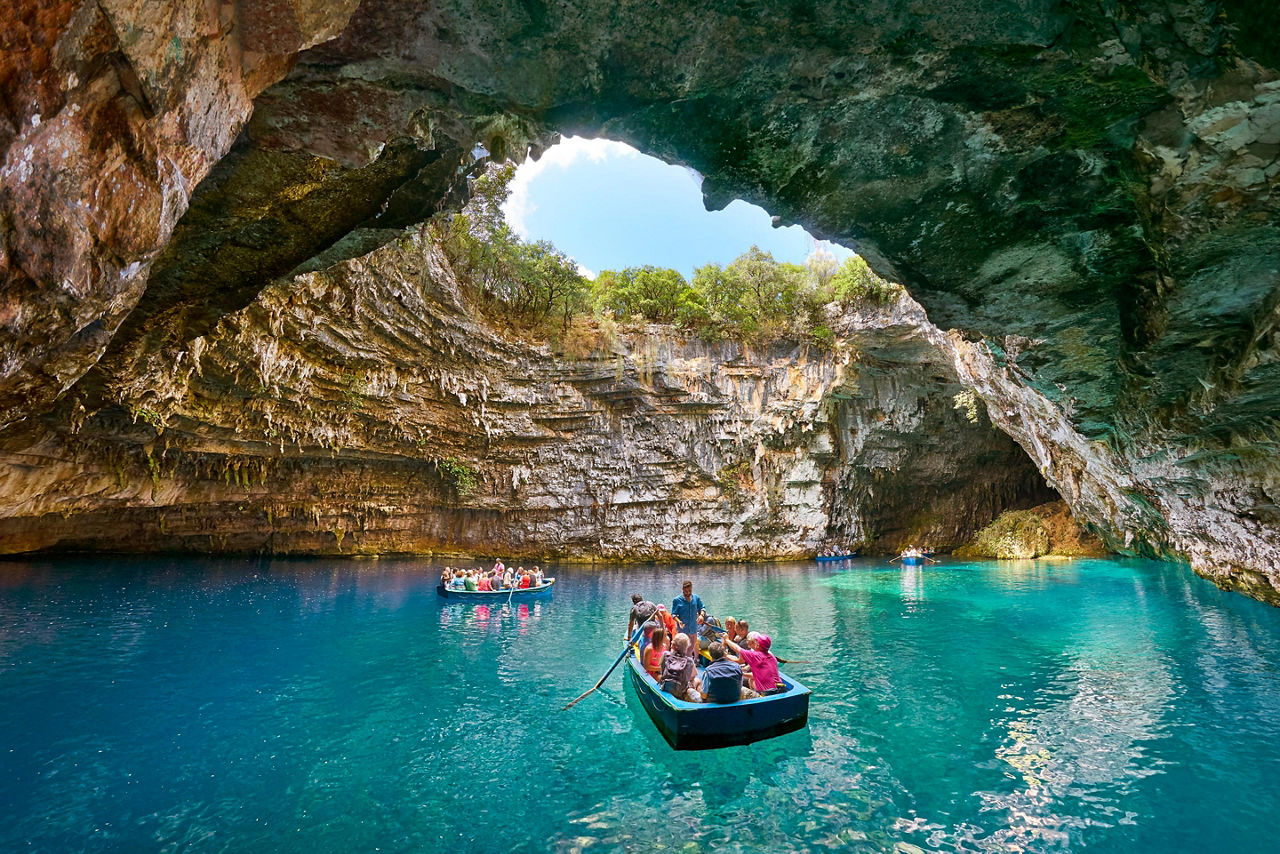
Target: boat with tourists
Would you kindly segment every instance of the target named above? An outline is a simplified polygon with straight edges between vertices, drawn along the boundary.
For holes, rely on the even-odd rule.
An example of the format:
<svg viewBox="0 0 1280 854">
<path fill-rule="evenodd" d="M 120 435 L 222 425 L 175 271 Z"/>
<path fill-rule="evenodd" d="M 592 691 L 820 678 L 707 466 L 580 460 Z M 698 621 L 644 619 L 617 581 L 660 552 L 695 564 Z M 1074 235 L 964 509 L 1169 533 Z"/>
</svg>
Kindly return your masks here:
<svg viewBox="0 0 1280 854">
<path fill-rule="evenodd" d="M 636 654 L 629 652 L 627 658 L 629 681 L 646 712 L 672 748 L 679 750 L 696 750 L 748 744 L 799 730 L 807 725 L 810 690 L 781 672 L 779 676 L 785 691 L 726 704 L 687 702 L 665 692 L 645 670 Z"/>
<path fill-rule="evenodd" d="M 897 558 L 904 566 L 916 566 L 921 565 L 928 559 L 925 552 L 915 547 L 911 547 L 902 551 Z"/>
<path fill-rule="evenodd" d="M 814 559 L 818 562 L 833 562 L 846 561 L 857 556 L 857 552 L 853 552 L 845 554 L 833 555 L 820 554 L 815 556 Z"/>
<path fill-rule="evenodd" d="M 470 590 L 448 587 L 443 584 L 437 584 L 437 593 L 443 598 L 482 602 L 500 603 L 509 602 L 521 602 L 543 597 L 549 596 L 555 583 L 555 577 L 544 577 L 542 585 L 526 588 L 513 588 L 493 590 Z"/>
</svg>

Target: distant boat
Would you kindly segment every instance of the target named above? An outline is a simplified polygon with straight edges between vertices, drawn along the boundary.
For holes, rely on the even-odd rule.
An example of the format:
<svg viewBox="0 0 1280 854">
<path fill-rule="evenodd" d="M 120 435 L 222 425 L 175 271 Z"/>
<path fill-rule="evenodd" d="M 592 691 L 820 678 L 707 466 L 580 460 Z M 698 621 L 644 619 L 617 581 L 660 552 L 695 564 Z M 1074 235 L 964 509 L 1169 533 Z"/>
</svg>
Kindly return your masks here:
<svg viewBox="0 0 1280 854">
<path fill-rule="evenodd" d="M 627 655 L 630 682 L 647 713 L 672 748 L 679 750 L 696 750 L 748 744 L 798 730 L 806 727 L 810 692 L 805 686 L 779 673 L 786 692 L 730 704 L 690 703 L 663 691 L 645 671 L 634 652 Z"/>
<path fill-rule="evenodd" d="M 481 602 L 501 603 L 509 601 L 525 601 L 550 595 L 551 590 L 555 582 L 555 578 L 545 578 L 543 584 L 537 587 L 508 589 L 492 591 L 470 591 L 463 589 L 447 588 L 442 584 L 437 584 L 437 593 L 442 597 L 449 599 L 467 600 Z"/>
<path fill-rule="evenodd" d="M 857 552 L 853 552 L 843 555 L 817 555 L 813 558 L 819 562 L 834 562 L 847 560 L 857 556 Z"/>
<path fill-rule="evenodd" d="M 924 555 L 918 552 L 904 552 L 899 555 L 899 559 L 903 565 L 922 565 L 925 559 Z"/>
</svg>

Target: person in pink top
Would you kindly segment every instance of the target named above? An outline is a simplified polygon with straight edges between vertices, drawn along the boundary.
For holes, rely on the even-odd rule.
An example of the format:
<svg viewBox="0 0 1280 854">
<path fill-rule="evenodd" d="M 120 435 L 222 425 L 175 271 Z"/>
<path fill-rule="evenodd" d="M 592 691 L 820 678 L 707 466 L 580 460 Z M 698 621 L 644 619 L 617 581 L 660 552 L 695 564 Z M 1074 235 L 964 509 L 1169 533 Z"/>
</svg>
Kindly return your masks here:
<svg viewBox="0 0 1280 854">
<path fill-rule="evenodd" d="M 492 587 L 488 575 L 482 574 L 479 579 L 478 584 L 478 589 L 481 591 L 492 591 Z"/>
<path fill-rule="evenodd" d="M 753 689 L 761 694 L 776 693 L 784 689 L 779 676 L 777 659 L 769 652 L 771 641 L 769 636 L 752 632 L 748 635 L 746 649 L 729 640 L 725 643 L 750 669 L 750 675 Z"/>
</svg>

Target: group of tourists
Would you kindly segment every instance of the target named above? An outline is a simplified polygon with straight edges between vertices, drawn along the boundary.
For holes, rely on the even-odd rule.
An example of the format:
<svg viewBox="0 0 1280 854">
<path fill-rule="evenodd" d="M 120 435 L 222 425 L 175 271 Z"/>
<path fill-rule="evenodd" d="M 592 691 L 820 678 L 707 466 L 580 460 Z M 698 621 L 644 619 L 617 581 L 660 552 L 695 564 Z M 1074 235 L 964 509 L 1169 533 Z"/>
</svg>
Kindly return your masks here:
<svg viewBox="0 0 1280 854">
<path fill-rule="evenodd" d="M 723 621 L 708 616 L 702 601 L 692 590 L 692 582 L 687 580 L 682 585 L 682 595 L 675 598 L 670 609 L 646 600 L 638 593 L 633 594 L 626 638 L 630 641 L 637 626 L 641 629 L 638 653 L 641 664 L 663 691 L 688 702 L 730 703 L 785 691 L 778 669 L 778 660 L 770 653 L 771 637 L 751 631 L 747 621 L 726 616 Z M 704 651 L 709 661 L 699 673 L 697 659 Z"/>
<path fill-rule="evenodd" d="M 507 567 L 499 560 L 492 569 L 444 567 L 441 577 L 441 584 L 448 589 L 463 590 L 475 592 L 491 592 L 526 589 L 543 586 L 544 578 L 542 570 L 536 564 L 530 571 L 521 566 L 513 570 Z"/>
<path fill-rule="evenodd" d="M 822 557 L 843 557 L 856 555 L 857 553 L 841 546 L 829 546 L 818 554 Z"/>
</svg>

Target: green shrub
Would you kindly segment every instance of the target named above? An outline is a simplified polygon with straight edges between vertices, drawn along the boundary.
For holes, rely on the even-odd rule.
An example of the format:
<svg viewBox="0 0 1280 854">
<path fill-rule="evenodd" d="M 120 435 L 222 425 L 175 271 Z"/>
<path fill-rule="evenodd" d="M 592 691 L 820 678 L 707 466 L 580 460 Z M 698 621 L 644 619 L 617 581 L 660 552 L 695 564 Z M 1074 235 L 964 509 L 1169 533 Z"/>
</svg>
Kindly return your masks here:
<svg viewBox="0 0 1280 854">
<path fill-rule="evenodd" d="M 478 485 L 478 475 L 476 471 L 455 458 L 451 457 L 435 460 L 435 466 L 445 481 L 461 499 L 473 493 Z"/>
</svg>

